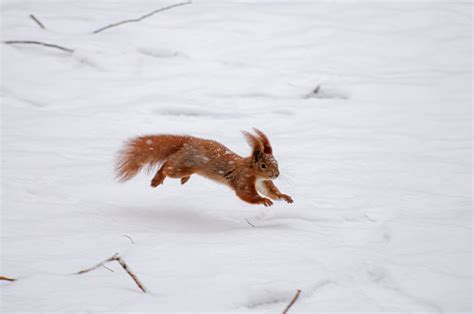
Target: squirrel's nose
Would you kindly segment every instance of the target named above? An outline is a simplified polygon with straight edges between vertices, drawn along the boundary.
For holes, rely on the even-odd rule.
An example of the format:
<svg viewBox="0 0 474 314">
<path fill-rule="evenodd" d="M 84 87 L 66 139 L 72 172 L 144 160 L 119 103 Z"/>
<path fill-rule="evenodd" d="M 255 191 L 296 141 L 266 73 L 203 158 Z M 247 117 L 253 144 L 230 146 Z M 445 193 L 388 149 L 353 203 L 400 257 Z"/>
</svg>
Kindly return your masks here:
<svg viewBox="0 0 474 314">
<path fill-rule="evenodd" d="M 277 178 L 279 176 L 279 172 L 277 169 L 274 173 L 274 177 Z"/>
</svg>

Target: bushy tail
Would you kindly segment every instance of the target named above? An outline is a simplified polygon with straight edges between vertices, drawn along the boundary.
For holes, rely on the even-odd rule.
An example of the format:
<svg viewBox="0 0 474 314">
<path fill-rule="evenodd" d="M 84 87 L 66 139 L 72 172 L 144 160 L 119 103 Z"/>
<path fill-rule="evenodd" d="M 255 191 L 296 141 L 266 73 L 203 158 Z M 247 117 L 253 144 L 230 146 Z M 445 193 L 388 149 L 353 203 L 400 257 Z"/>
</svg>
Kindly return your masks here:
<svg viewBox="0 0 474 314">
<path fill-rule="evenodd" d="M 165 160 L 169 156 L 179 150 L 187 139 L 185 136 L 169 135 L 158 135 L 154 136 L 144 136 L 135 138 L 128 141 L 120 152 L 115 167 L 117 174 L 117 179 L 120 181 L 127 181 L 136 175 L 143 167 L 147 165 L 151 167 Z"/>
</svg>

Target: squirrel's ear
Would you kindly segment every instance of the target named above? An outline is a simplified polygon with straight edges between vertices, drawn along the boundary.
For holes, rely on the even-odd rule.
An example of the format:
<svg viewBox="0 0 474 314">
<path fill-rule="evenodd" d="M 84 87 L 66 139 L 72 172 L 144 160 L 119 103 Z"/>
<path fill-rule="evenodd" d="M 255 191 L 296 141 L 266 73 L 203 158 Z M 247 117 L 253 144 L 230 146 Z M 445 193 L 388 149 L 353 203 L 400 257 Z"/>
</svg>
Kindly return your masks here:
<svg viewBox="0 0 474 314">
<path fill-rule="evenodd" d="M 264 151 L 264 147 L 261 141 L 256 137 L 250 133 L 245 131 L 242 131 L 248 143 L 252 148 L 252 154 L 254 161 L 255 162 L 256 162 L 261 159 L 262 156 Z"/>
<path fill-rule="evenodd" d="M 255 128 L 254 129 L 254 130 L 257 134 L 258 135 L 261 142 L 262 142 L 264 149 L 264 153 L 268 154 L 272 154 L 272 148 L 269 140 L 267 136 L 261 131 Z"/>
<path fill-rule="evenodd" d="M 261 148 L 262 147 L 254 147 L 252 154 L 254 162 L 257 162 L 262 158 L 263 154 Z"/>
</svg>

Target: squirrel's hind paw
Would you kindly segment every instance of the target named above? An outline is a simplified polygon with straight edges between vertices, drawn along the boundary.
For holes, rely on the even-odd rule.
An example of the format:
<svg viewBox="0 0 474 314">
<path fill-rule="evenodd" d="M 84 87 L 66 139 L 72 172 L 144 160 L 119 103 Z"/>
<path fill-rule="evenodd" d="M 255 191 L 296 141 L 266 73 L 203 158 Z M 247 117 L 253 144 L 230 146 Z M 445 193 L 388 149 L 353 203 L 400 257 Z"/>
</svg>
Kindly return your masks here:
<svg viewBox="0 0 474 314">
<path fill-rule="evenodd" d="M 154 187 L 154 188 L 161 184 L 163 184 L 164 178 L 153 178 L 150 185 L 152 186 L 150 187 Z"/>
<path fill-rule="evenodd" d="M 184 185 L 190 178 L 190 176 L 185 176 L 187 177 L 182 177 L 181 180 L 181 184 Z"/>
</svg>

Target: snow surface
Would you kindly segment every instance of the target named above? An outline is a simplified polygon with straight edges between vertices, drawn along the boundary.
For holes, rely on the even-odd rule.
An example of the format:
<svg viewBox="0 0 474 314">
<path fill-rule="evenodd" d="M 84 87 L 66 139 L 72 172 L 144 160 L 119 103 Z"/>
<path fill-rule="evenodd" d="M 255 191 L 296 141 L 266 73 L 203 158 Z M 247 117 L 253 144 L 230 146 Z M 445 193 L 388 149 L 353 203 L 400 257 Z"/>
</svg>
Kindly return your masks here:
<svg viewBox="0 0 474 314">
<path fill-rule="evenodd" d="M 472 312 L 472 221 L 471 200 L 472 6 L 471 2 L 366 2 L 330 1 L 321 2 L 199 1 L 160 13 L 141 22 L 119 26 L 92 36 L 91 31 L 124 19 L 137 17 L 174 2 L 124 1 L 3 0 L 1 9 L 3 40 L 40 40 L 75 49 L 73 54 L 38 46 L 2 45 L 2 207 L 1 274 L 19 278 L 18 282 L 1 282 L 1 313 L 26 312 L 190 312 L 281 313 L 299 288 L 303 293 L 288 313 L 361 312 L 437 313 Z M 156 190 L 149 187 L 151 175 L 141 174 L 126 184 L 114 182 L 113 161 L 124 139 L 148 133 L 180 133 L 216 139 L 244 156 L 250 151 L 239 130 L 259 127 L 270 136 L 283 175 L 275 184 L 294 198 L 295 204 L 278 203 L 268 209 L 243 203 L 227 188 L 194 175 L 184 187 L 171 178 Z M 117 264 L 78 276 L 73 273 L 97 263 L 118 251 L 152 293 L 143 294 Z M 43 31 L 28 16 L 33 12 L 48 29 Z M 245 217 L 258 227 L 250 227 Z"/>
</svg>

